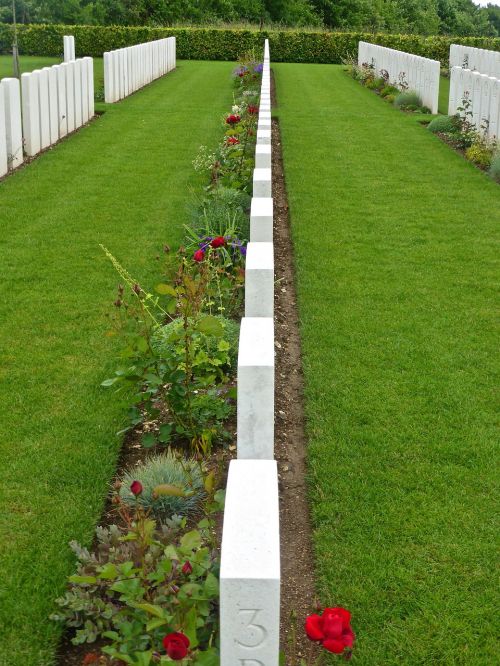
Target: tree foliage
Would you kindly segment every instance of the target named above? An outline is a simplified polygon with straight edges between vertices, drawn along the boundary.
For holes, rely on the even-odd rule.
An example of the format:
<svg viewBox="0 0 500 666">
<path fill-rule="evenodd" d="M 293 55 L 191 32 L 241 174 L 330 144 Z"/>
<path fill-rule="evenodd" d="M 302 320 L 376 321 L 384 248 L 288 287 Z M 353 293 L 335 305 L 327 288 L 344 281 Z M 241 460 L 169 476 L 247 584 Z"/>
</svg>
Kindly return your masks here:
<svg viewBox="0 0 500 666">
<path fill-rule="evenodd" d="M 491 4 L 480 9 L 472 0 L 16 0 L 18 19 L 21 23 L 48 23 L 106 25 L 165 26 L 184 23 L 193 24 L 212 24 L 241 22 L 282 24 L 290 26 L 321 25 L 333 29 L 432 35 L 437 34 L 463 36 L 495 36 L 500 34 L 500 7 Z M 0 0 L 0 21 L 12 22 L 11 0 Z"/>
</svg>

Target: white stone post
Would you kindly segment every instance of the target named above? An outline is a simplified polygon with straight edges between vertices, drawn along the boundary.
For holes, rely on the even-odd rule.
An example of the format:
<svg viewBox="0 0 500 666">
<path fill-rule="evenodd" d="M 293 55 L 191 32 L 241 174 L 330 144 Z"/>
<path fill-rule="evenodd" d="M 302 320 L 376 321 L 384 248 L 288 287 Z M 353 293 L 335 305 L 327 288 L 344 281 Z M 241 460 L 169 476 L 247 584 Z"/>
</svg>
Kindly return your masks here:
<svg viewBox="0 0 500 666">
<path fill-rule="evenodd" d="M 247 246 L 247 250 L 245 268 L 245 317 L 268 317 L 272 318 L 274 314 L 274 255 L 272 242 L 250 242 Z"/>
<path fill-rule="evenodd" d="M 38 80 L 34 72 L 30 73 L 24 73 L 21 75 L 22 97 L 22 112 L 23 134 L 25 145 L 26 154 L 30 157 L 32 157 L 39 153 L 41 148 L 40 139 L 40 122 L 39 118 L 40 112 L 38 85 Z"/>
<path fill-rule="evenodd" d="M 80 63 L 81 77 L 81 97 L 82 119 L 82 124 L 86 124 L 89 120 L 89 103 L 88 84 L 89 86 L 88 77 L 88 69 L 87 64 L 82 58 L 78 62 Z"/>
<path fill-rule="evenodd" d="M 0 84 L 0 178 L 4 176 L 8 173 L 8 162 L 7 141 L 6 118 L 5 113 L 4 90 L 3 86 Z"/>
<path fill-rule="evenodd" d="M 8 164 L 10 169 L 14 169 L 23 163 L 23 147 L 22 124 L 21 106 L 20 83 L 17 78 L 5 78 L 1 80 L 0 86 L 3 90 L 5 106 L 5 116 Z"/>
<path fill-rule="evenodd" d="M 280 572 L 278 484 L 277 465 L 274 460 L 234 460 L 230 463 L 225 504 L 221 556 L 220 585 L 220 621 L 221 643 L 220 666 L 279 666 Z"/>
<path fill-rule="evenodd" d="M 85 57 L 83 60 L 84 65 L 87 69 L 88 91 L 88 112 L 89 120 L 93 118 L 95 114 L 94 83 L 94 75 L 93 58 L 89 57 Z"/>
<path fill-rule="evenodd" d="M 274 459 L 274 324 L 272 318 L 257 317 L 245 318 L 241 321 L 238 361 L 237 437 L 237 458 L 254 459 Z"/>
<path fill-rule="evenodd" d="M 254 168 L 253 183 L 253 197 L 261 197 L 268 198 L 272 197 L 272 178 L 271 169 Z"/>
<path fill-rule="evenodd" d="M 66 89 L 67 71 L 68 65 L 64 63 L 63 64 L 54 66 L 57 72 L 58 96 L 58 117 L 59 121 L 58 125 L 59 129 L 59 137 L 62 138 L 67 135 L 68 131 L 67 110 L 67 94 Z"/>
<path fill-rule="evenodd" d="M 273 242 L 273 198 L 263 198 L 253 197 L 251 201 L 250 226 L 250 242 Z"/>
<path fill-rule="evenodd" d="M 58 103 L 57 80 L 57 71 L 54 66 L 49 68 L 44 68 L 44 71 L 47 71 L 48 81 L 49 105 L 50 145 L 54 145 L 59 139 L 59 122 Z"/>
</svg>

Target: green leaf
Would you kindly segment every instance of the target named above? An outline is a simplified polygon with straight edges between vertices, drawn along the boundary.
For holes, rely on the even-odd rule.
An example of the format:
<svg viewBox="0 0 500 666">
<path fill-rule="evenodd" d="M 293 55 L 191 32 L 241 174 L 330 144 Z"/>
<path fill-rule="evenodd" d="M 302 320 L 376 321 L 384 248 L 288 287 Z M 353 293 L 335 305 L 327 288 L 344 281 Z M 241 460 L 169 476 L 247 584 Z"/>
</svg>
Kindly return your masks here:
<svg viewBox="0 0 500 666">
<path fill-rule="evenodd" d="M 143 447 L 148 448 L 152 447 L 153 446 L 157 443 L 157 439 L 155 435 L 153 435 L 155 434 L 150 432 L 143 435 L 141 441 Z"/>
<path fill-rule="evenodd" d="M 219 652 L 214 648 L 210 648 L 204 652 L 200 652 L 195 656 L 194 666 L 218 666 L 220 662 Z"/>
<path fill-rule="evenodd" d="M 224 327 L 220 320 L 216 317 L 212 315 L 206 315 L 199 320 L 196 326 L 196 330 L 206 335 L 210 335 L 216 337 L 221 337 L 224 333 Z"/>
<path fill-rule="evenodd" d="M 158 294 L 163 295 L 169 295 L 175 297 L 177 296 L 177 293 L 175 289 L 170 285 L 163 283 L 159 283 L 161 284 L 156 285 L 155 290 Z"/>
<path fill-rule="evenodd" d="M 201 545 L 201 535 L 197 530 L 193 530 L 183 535 L 180 542 L 181 548 L 183 549 L 193 551 Z"/>
<path fill-rule="evenodd" d="M 158 618 L 165 619 L 165 613 L 163 609 L 159 606 L 149 603 L 139 603 L 134 605 L 135 607 L 148 613 Z"/>
<path fill-rule="evenodd" d="M 167 624 L 171 620 L 163 619 L 165 618 L 160 619 L 156 618 L 147 623 L 146 626 L 146 632 L 150 632 L 158 628 Z"/>
<path fill-rule="evenodd" d="M 94 576 L 87 576 L 73 575 L 68 578 L 69 582 L 79 584 L 94 584 L 97 582 L 97 578 Z"/>
<path fill-rule="evenodd" d="M 107 580 L 112 580 L 116 579 L 117 575 L 118 575 L 117 568 L 115 564 L 109 562 L 100 569 L 99 578 Z"/>
<path fill-rule="evenodd" d="M 147 351 L 149 347 L 148 342 L 144 337 L 138 337 L 136 341 L 136 345 L 138 350 L 142 352 L 146 352 Z"/>
<path fill-rule="evenodd" d="M 109 387 L 113 385 L 118 381 L 119 381 L 119 377 L 114 377 L 116 378 L 111 378 L 104 380 L 101 384 L 102 387 Z"/>
<path fill-rule="evenodd" d="M 205 595 L 210 598 L 214 598 L 218 597 L 219 593 L 219 583 L 217 579 L 213 573 L 209 572 L 205 581 L 204 588 Z"/>
<path fill-rule="evenodd" d="M 196 607 L 192 607 L 189 611 L 184 618 L 183 633 L 189 638 L 190 642 L 190 647 L 195 648 L 198 644 L 196 632 L 197 624 L 197 611 Z"/>
<path fill-rule="evenodd" d="M 168 443 L 170 441 L 173 427 L 172 424 L 162 424 L 159 429 L 160 434 L 159 438 L 160 442 L 164 443 Z"/>
</svg>

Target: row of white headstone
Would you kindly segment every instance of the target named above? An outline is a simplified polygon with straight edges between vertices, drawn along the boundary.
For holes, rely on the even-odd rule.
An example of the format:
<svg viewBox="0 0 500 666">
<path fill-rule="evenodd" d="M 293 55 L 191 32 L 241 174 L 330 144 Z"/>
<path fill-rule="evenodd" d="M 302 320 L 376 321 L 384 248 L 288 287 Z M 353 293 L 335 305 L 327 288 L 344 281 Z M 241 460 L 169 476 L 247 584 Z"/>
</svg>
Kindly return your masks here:
<svg viewBox="0 0 500 666">
<path fill-rule="evenodd" d="M 378 45 L 360 41 L 358 51 L 358 65 L 368 64 L 373 66 L 378 77 L 384 69 L 388 74 L 390 83 L 398 86 L 405 85 L 411 90 L 416 91 L 421 98 L 423 105 L 429 108 L 433 114 L 438 112 L 440 74 L 440 62 L 430 59 Z"/>
<path fill-rule="evenodd" d="M 64 35 L 63 38 L 64 62 L 69 62 L 76 59 L 75 40 L 74 36 L 70 35 Z"/>
<path fill-rule="evenodd" d="M 491 139 L 498 139 L 500 132 L 500 79 L 456 66 L 450 70 L 450 89 L 448 115 L 454 115 L 458 113 L 463 117 L 465 113 L 463 100 L 467 99 L 470 105 L 470 111 L 472 115 L 467 117 L 475 126 L 477 130 L 481 131 Z"/>
<path fill-rule="evenodd" d="M 241 324 L 238 361 L 237 440 L 237 459 L 230 463 L 227 486 L 221 553 L 220 596 L 221 666 L 279 666 L 280 563 L 279 515 L 277 463 L 274 459 L 274 293 L 273 208 L 271 170 L 271 98 L 269 45 L 266 39 L 264 55 L 251 212 L 250 241 L 247 246 L 245 278 L 245 314 Z"/>
<path fill-rule="evenodd" d="M 456 66 L 475 71 L 495 78 L 500 79 L 500 52 L 493 51 L 464 45 L 450 44 L 449 63 L 450 70 Z"/>
<path fill-rule="evenodd" d="M 110 103 L 117 102 L 176 68 L 176 37 L 170 37 L 150 42 L 144 43 L 104 53 L 104 80 L 105 102 Z"/>
<path fill-rule="evenodd" d="M 0 178 L 23 163 L 25 153 L 29 157 L 33 157 L 59 140 L 88 122 L 94 115 L 94 79 L 92 58 L 89 57 L 22 74 L 20 82 L 17 78 L 4 78 L 0 83 Z"/>
</svg>

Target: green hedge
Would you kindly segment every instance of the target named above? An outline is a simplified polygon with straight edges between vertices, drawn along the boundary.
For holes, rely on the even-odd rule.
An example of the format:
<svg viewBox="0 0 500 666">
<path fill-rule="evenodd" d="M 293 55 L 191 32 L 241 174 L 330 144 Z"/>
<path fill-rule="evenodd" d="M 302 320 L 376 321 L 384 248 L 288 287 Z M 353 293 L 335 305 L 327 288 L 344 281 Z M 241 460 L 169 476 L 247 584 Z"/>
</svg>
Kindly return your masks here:
<svg viewBox="0 0 500 666">
<path fill-rule="evenodd" d="M 272 58 L 275 62 L 340 63 L 345 57 L 356 55 L 358 42 L 363 40 L 439 60 L 445 65 L 448 61 L 450 43 L 456 43 L 500 51 L 500 38 L 480 38 L 425 37 L 414 35 L 397 35 L 362 33 L 281 31 L 277 30 L 259 31 L 228 29 L 184 28 L 162 28 L 106 26 L 21 25 L 19 29 L 20 52 L 26 55 L 49 56 L 62 56 L 64 34 L 75 35 L 77 55 L 102 56 L 103 52 L 167 36 L 177 36 L 177 57 L 181 59 L 220 60 L 234 61 L 240 54 L 254 47 L 261 49 L 264 38 L 269 38 Z M 0 53 L 6 53 L 10 50 L 12 25 L 0 24 Z"/>
</svg>

